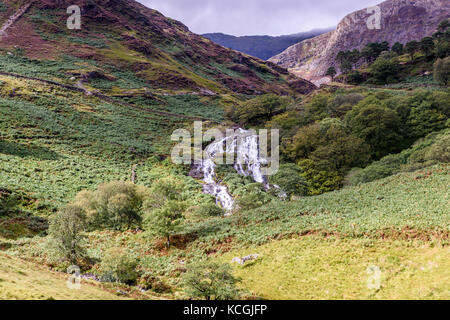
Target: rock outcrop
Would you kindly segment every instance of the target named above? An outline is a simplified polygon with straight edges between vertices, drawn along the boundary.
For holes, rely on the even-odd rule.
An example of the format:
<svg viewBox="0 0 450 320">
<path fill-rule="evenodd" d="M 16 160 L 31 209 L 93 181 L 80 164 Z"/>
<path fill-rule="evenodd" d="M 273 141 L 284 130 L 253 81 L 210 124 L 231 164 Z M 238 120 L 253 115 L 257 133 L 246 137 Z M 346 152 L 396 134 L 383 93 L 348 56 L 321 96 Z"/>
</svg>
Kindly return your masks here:
<svg viewBox="0 0 450 320">
<path fill-rule="evenodd" d="M 335 57 L 339 51 L 344 50 L 362 49 L 367 43 L 388 41 L 391 46 L 396 42 L 405 43 L 412 40 L 419 40 L 424 37 L 432 35 L 441 21 L 450 17 L 450 1 L 446 0 L 389 0 L 377 5 L 380 9 L 380 24 L 376 25 L 375 17 L 376 11 L 369 8 L 354 12 L 348 15 L 340 22 L 335 30 L 301 42 L 290 47 L 280 54 L 273 57 L 269 60 L 289 70 L 300 77 L 313 81 L 316 85 L 329 81 L 329 77 L 323 77 L 329 67 L 335 64 Z"/>
</svg>

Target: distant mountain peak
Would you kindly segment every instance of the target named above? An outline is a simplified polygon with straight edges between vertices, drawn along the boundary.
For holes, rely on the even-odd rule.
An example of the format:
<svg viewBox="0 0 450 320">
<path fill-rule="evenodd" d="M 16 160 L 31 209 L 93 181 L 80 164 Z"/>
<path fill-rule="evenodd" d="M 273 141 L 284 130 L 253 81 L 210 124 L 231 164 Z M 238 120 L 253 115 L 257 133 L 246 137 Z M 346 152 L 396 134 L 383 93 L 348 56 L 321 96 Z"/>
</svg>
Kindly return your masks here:
<svg viewBox="0 0 450 320">
<path fill-rule="evenodd" d="M 233 49 L 250 55 L 265 60 L 281 52 L 290 46 L 303 40 L 308 39 L 329 31 L 333 29 L 316 29 L 310 31 L 287 35 L 277 36 L 261 35 L 239 36 L 235 36 L 222 33 L 211 33 L 203 34 L 203 36 L 225 47 Z"/>
</svg>

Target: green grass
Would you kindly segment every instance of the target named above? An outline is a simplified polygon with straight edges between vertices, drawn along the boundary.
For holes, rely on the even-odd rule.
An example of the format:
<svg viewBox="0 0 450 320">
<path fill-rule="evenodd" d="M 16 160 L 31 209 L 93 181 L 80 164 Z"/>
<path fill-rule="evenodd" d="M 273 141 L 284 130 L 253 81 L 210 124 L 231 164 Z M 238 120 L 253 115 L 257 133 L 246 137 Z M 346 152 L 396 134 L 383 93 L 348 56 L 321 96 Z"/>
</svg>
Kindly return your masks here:
<svg viewBox="0 0 450 320">
<path fill-rule="evenodd" d="M 158 297 L 147 294 L 143 294 L 134 289 L 108 284 L 101 284 L 82 279 L 80 289 L 72 289 L 67 286 L 68 275 L 64 273 L 54 272 L 48 270 L 44 267 L 0 253 L 0 300 L 107 300 L 152 299 L 159 299 Z M 119 288 L 122 292 L 126 292 L 126 295 L 116 293 Z"/>
<path fill-rule="evenodd" d="M 431 246 L 419 241 L 401 241 L 385 240 L 325 238 L 314 236 L 307 236 L 280 241 L 274 241 L 262 246 L 253 246 L 228 253 L 217 259 L 222 262 L 230 263 L 233 257 L 241 257 L 251 254 L 259 254 L 260 258 L 243 266 L 233 265 L 235 275 L 243 278 L 242 286 L 251 291 L 254 295 L 266 299 L 310 300 L 317 299 L 450 299 L 450 247 L 441 245 Z M 380 268 L 380 289 L 368 287 L 367 282 L 373 274 L 366 271 L 372 266 Z"/>
</svg>

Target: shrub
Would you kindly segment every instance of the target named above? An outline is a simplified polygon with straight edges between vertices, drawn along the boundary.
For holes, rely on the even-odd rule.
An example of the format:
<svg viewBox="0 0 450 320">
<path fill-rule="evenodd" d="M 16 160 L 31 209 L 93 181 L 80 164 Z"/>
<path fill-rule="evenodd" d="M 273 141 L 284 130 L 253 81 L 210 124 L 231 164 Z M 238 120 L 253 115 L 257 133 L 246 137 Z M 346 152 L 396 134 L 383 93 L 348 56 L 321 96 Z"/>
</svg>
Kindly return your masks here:
<svg viewBox="0 0 450 320">
<path fill-rule="evenodd" d="M 105 254 L 100 264 L 100 273 L 104 281 L 119 282 L 127 284 L 132 285 L 136 284 L 136 281 L 139 275 L 137 271 L 137 267 L 139 262 L 137 258 L 133 257 L 129 254 L 123 249 L 117 248 L 110 248 Z"/>
<path fill-rule="evenodd" d="M 423 137 L 432 132 L 441 130 L 445 128 L 448 117 L 450 113 L 449 104 L 450 106 L 450 94 L 446 92 L 433 92 L 421 90 L 414 93 L 412 97 L 407 100 L 410 108 L 408 117 L 406 121 L 408 128 L 408 136 L 416 139 L 422 137 Z"/>
<path fill-rule="evenodd" d="M 7 192 L 2 192 L 0 189 L 0 216 L 9 216 L 17 214 L 20 212 L 19 205 L 19 198 L 16 196 Z"/>
<path fill-rule="evenodd" d="M 433 67 L 433 75 L 434 79 L 442 85 L 446 86 L 449 82 L 450 78 L 450 57 L 447 57 L 443 59 L 437 59 Z"/>
<path fill-rule="evenodd" d="M 198 216 L 205 217 L 221 216 L 224 214 L 224 210 L 212 202 L 208 202 L 200 205 L 196 208 L 196 212 Z"/>
<path fill-rule="evenodd" d="M 161 279 L 159 277 L 147 274 L 148 275 L 144 275 L 139 278 L 138 283 L 139 287 L 140 287 L 145 290 L 151 290 L 157 293 L 170 293 L 173 289 L 168 285 Z"/>
<path fill-rule="evenodd" d="M 286 194 L 289 198 L 292 196 L 306 196 L 308 193 L 308 185 L 305 179 L 301 174 L 301 170 L 297 165 L 293 164 L 281 164 L 278 173 L 274 175 L 269 178 L 271 183 L 280 187 Z"/>
<path fill-rule="evenodd" d="M 338 119 L 327 118 L 318 123 L 301 128 L 293 138 L 288 152 L 290 157 L 297 161 L 305 159 L 312 159 L 315 163 L 315 168 L 321 171 L 331 171 L 344 172 L 353 167 L 365 165 L 369 159 L 369 151 L 368 146 L 363 139 L 357 137 L 349 133 L 343 122 Z"/>
<path fill-rule="evenodd" d="M 236 202 L 238 207 L 242 210 L 249 210 L 258 208 L 271 201 L 272 200 L 272 196 L 264 190 L 262 184 L 258 183 L 249 183 L 238 190 L 234 193 L 238 195 Z"/>
<path fill-rule="evenodd" d="M 346 176 L 344 184 L 347 185 L 358 185 L 362 183 L 365 183 L 384 178 L 394 174 L 400 171 L 401 165 L 406 162 L 406 157 L 401 154 L 397 155 L 389 155 L 385 157 L 380 160 L 373 163 L 369 166 L 363 169 L 356 168 L 350 171 L 348 175 Z"/>
<path fill-rule="evenodd" d="M 399 64 L 396 58 L 388 58 L 384 56 L 380 56 L 370 67 L 370 71 L 374 80 L 375 84 L 382 84 L 393 83 L 398 81 L 397 77 L 399 70 Z"/>
<path fill-rule="evenodd" d="M 347 75 L 347 81 L 349 84 L 353 84 L 356 85 L 361 83 L 365 80 L 363 75 L 362 75 L 360 71 L 356 70 L 355 70 L 351 72 Z"/>
<path fill-rule="evenodd" d="M 309 188 L 309 195 L 318 195 L 326 192 L 333 191 L 339 189 L 342 185 L 343 177 L 336 172 L 332 171 L 321 170 L 316 167 L 314 161 L 307 159 L 299 162 L 298 164 L 302 171 L 302 175 L 306 180 L 308 184 Z"/>
<path fill-rule="evenodd" d="M 240 298 L 242 294 L 242 290 L 238 289 L 236 285 L 242 280 L 238 278 L 235 278 L 232 274 L 232 270 L 230 266 L 226 264 L 220 264 L 212 262 L 196 263 L 189 266 L 187 271 L 183 277 L 183 281 L 185 293 L 190 297 L 208 300 L 235 300 Z"/>
<path fill-rule="evenodd" d="M 450 162 L 450 135 L 448 131 L 440 133 L 432 133 L 425 138 L 419 140 L 410 148 L 405 150 L 398 154 L 389 155 L 371 164 L 363 169 L 355 168 L 346 176 L 345 185 L 356 185 L 369 182 L 387 177 L 400 172 L 409 171 L 413 171 L 439 163 Z"/>
<path fill-rule="evenodd" d="M 81 207 L 74 205 L 69 205 L 65 207 L 50 220 L 49 232 L 50 240 L 50 249 L 57 260 L 67 261 L 73 264 L 76 264 L 78 260 L 85 256 L 85 250 L 84 243 L 86 238 L 84 234 L 86 226 L 86 216 L 83 209 Z"/>
<path fill-rule="evenodd" d="M 404 50 L 404 48 L 403 44 L 402 44 L 398 42 L 396 42 L 392 47 L 392 51 L 396 52 L 398 55 L 402 55 Z"/>
<path fill-rule="evenodd" d="M 356 93 L 351 93 L 345 94 L 336 95 L 328 104 L 329 115 L 333 117 L 341 117 L 345 115 L 348 111 L 352 109 L 352 107 L 364 99 L 364 96 Z"/>
<path fill-rule="evenodd" d="M 450 161 L 450 132 L 447 134 L 445 134 L 438 137 L 436 142 L 431 146 L 427 149 L 425 156 L 425 160 L 434 162 L 449 163 Z"/>
</svg>

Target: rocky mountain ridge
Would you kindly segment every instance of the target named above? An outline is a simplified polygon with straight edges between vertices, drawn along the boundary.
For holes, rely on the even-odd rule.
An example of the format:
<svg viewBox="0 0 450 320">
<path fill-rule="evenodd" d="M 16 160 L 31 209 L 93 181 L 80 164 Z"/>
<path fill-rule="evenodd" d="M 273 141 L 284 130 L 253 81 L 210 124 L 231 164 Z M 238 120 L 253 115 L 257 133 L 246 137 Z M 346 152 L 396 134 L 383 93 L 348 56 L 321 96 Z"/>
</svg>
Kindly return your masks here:
<svg viewBox="0 0 450 320">
<path fill-rule="evenodd" d="M 419 40 L 424 37 L 432 35 L 441 21 L 450 17 L 450 0 L 387 0 L 378 5 L 381 14 L 380 29 L 372 26 L 375 11 L 368 8 L 354 12 L 348 15 L 340 22 L 335 30 L 301 42 L 290 47 L 280 54 L 268 60 L 290 70 L 298 76 L 312 81 L 318 84 L 331 81 L 328 77 L 324 77 L 327 68 L 335 64 L 335 59 L 338 52 L 347 50 L 362 49 L 367 43 L 388 41 L 391 46 L 396 42 L 404 43 L 414 40 Z"/>
</svg>

